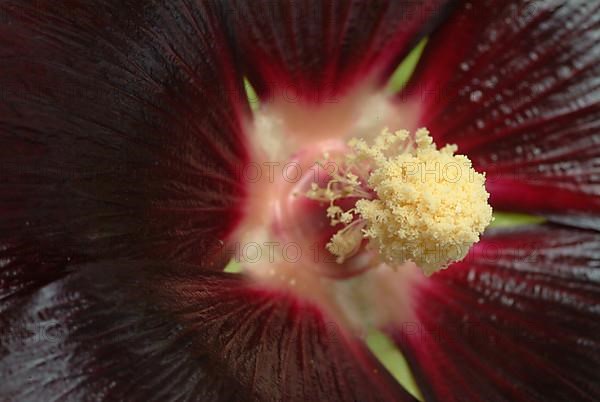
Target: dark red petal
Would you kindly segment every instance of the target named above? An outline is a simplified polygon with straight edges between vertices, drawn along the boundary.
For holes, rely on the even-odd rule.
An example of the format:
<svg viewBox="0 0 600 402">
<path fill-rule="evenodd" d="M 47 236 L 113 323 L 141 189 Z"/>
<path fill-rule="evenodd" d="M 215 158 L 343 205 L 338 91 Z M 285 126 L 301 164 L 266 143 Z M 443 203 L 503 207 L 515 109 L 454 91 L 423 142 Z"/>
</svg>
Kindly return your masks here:
<svg viewBox="0 0 600 402">
<path fill-rule="evenodd" d="M 405 353 L 414 369 L 417 381 L 427 401 L 570 401 L 597 401 L 600 394 L 600 237 L 597 232 L 544 226 L 492 232 L 482 240 L 465 260 L 419 284 L 412 293 L 415 319 L 393 329 L 393 336 Z"/>
<path fill-rule="evenodd" d="M 337 95 L 347 90 L 353 85 L 366 82 L 370 78 L 381 80 L 387 78 L 401 58 L 416 44 L 418 39 L 429 32 L 436 21 L 441 19 L 447 11 L 447 0 L 433 0 L 413 1 L 379 0 L 364 2 L 347 0 L 318 2 L 285 0 L 281 1 L 261 0 L 256 1 L 236 0 L 228 11 L 229 25 L 235 27 L 236 39 L 246 71 L 259 95 L 264 98 L 279 97 L 290 102 L 297 102 L 300 97 L 305 101 L 320 103 L 338 102 Z"/>
<path fill-rule="evenodd" d="M 9 270 L 22 270 L 27 264 L 27 276 L 52 264 L 67 265 L 70 258 L 85 261 L 108 256 L 155 257 L 198 263 L 225 237 L 238 218 L 244 190 L 234 172 L 246 159 L 240 119 L 245 107 L 234 95 L 241 84 L 227 58 L 225 40 L 218 33 L 210 3 L 147 1 L 3 1 L 0 7 L 0 87 L 3 93 L 0 102 L 0 216 L 0 258 L 11 259 Z"/>
<path fill-rule="evenodd" d="M 273 401 L 414 401 L 377 362 L 361 343 L 349 335 L 317 308 L 290 295 L 259 288 L 244 281 L 241 276 L 222 274 L 200 274 L 194 269 L 174 274 L 175 268 L 147 264 L 139 271 L 140 263 L 110 261 L 79 268 L 78 272 L 39 291 L 25 303 L 3 318 L 0 335 L 0 400 L 116 400 Z"/>
<path fill-rule="evenodd" d="M 573 215 L 573 222 L 600 228 L 600 169 L 598 162 L 600 155 L 600 88 L 597 77 L 600 73 L 600 42 L 598 38 L 600 3 L 596 1 L 504 1 L 484 0 L 465 2 L 439 31 L 432 36 L 416 75 L 399 101 L 418 101 L 421 105 L 422 114 L 420 124 L 428 127 L 441 143 L 458 143 L 460 152 L 468 154 L 478 168 L 487 172 L 493 207 L 546 214 L 553 217 Z M 595 216 L 594 222 L 584 220 L 582 216 Z"/>
</svg>

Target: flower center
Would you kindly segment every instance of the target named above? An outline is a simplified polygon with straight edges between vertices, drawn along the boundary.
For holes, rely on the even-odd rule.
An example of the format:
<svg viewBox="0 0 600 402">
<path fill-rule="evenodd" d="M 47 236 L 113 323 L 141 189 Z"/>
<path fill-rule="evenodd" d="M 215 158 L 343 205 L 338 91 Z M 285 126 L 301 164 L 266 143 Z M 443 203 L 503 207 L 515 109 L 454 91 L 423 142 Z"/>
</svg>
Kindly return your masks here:
<svg viewBox="0 0 600 402">
<path fill-rule="evenodd" d="M 458 147 L 449 144 L 438 151 L 427 129 L 418 129 L 413 137 L 406 129 L 392 133 L 384 129 L 371 146 L 361 139 L 353 139 L 348 144 L 350 153 L 331 159 L 326 154 L 322 165 L 324 169 L 328 166 L 333 169 L 325 186 L 315 182 L 307 195 L 311 199 L 328 202 L 326 213 L 332 226 L 343 225 L 330 239 L 326 246 L 340 264 L 363 250 L 367 252 L 375 251 L 381 261 L 393 267 L 409 261 L 416 263 L 427 276 L 465 257 L 473 244 L 479 241 L 479 237 L 492 220 L 492 210 L 488 203 L 489 194 L 485 190 L 485 175 L 475 171 L 470 160 L 464 155 L 454 155 Z"/>
<path fill-rule="evenodd" d="M 378 136 L 383 126 L 416 128 L 420 111 L 413 104 L 398 106 L 383 94 L 360 88 L 335 102 L 318 106 L 292 103 L 277 98 L 260 105 L 248 127 L 251 162 L 240 169 L 240 175 L 247 190 L 243 205 L 243 219 L 223 245 L 224 258 L 232 260 L 228 270 L 241 269 L 261 285 L 290 291 L 318 304 L 339 320 L 360 332 L 370 327 L 379 327 L 391 319 L 409 321 L 414 320 L 410 291 L 417 283 L 426 279 L 418 268 L 430 274 L 465 256 L 469 249 L 492 219 L 483 175 L 474 171 L 468 158 L 455 154 L 456 146 L 447 146 L 438 150 L 426 130 L 390 132 L 385 130 Z"/>
<path fill-rule="evenodd" d="M 415 128 L 418 109 L 399 114 L 386 97 L 379 94 L 364 98 L 369 89 L 359 89 L 336 102 L 318 107 L 275 100 L 261 105 L 250 122 L 252 162 L 242 170 L 249 196 L 244 203 L 244 219 L 226 244 L 226 250 L 243 269 L 261 281 L 292 284 L 297 290 L 301 285 L 311 293 L 315 283 L 327 284 L 329 279 L 345 279 L 376 270 L 414 271 L 417 265 L 428 275 L 463 258 L 492 219 L 483 174 L 475 172 L 467 156 L 455 155 L 456 146 L 447 146 L 438 150 L 426 129 L 421 129 L 412 134 L 405 130 L 392 133 L 386 130 L 377 135 L 384 125 Z"/>
</svg>

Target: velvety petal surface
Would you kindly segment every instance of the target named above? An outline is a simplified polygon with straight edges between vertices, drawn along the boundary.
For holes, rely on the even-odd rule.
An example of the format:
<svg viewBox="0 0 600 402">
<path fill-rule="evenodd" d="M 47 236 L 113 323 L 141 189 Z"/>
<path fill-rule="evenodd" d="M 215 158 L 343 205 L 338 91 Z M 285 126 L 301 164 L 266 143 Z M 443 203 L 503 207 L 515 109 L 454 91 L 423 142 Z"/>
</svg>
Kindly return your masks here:
<svg viewBox="0 0 600 402">
<path fill-rule="evenodd" d="M 213 46 L 222 42 L 208 9 L 187 2 L 131 1 L 120 2 L 98 1 L 4 1 L 0 3 L 0 221 L 0 316 L 22 305 L 35 290 L 72 272 L 78 264 L 118 256 L 131 259 L 152 258 L 191 262 L 208 269 L 221 267 L 210 256 L 238 217 L 239 204 L 244 190 L 237 181 L 234 168 L 245 160 L 240 117 L 243 108 L 233 102 L 230 92 L 236 88 L 235 75 L 222 48 Z"/>
<path fill-rule="evenodd" d="M 390 332 L 404 352 L 413 368 L 417 382 L 427 401 L 570 401 L 596 401 L 600 395 L 600 267 L 600 235 L 596 232 L 547 226 L 497 230 L 489 233 L 472 251 L 467 259 L 419 283 L 411 292 L 414 319 L 396 325 Z"/>
<path fill-rule="evenodd" d="M 241 116 L 246 107 L 234 95 L 241 84 L 228 58 L 223 36 L 218 33 L 218 4 L 181 1 L 35 1 L 3 1 L 0 5 L 0 87 L 3 93 L 0 102 L 0 261 L 4 261 L 0 274 L 51 279 L 52 272 L 67 270 L 71 260 L 87 261 L 108 256 L 158 258 L 208 265 L 204 260 L 225 236 L 239 217 L 244 190 L 235 172 L 246 160 Z M 2 282 L 2 296 L 22 291 L 24 280 L 13 286 L 10 278 Z"/>
<path fill-rule="evenodd" d="M 236 35 L 236 44 L 239 48 L 239 58 L 259 96 L 268 99 L 272 97 L 281 98 L 288 102 L 307 101 L 317 103 L 336 103 L 340 101 L 337 96 L 355 85 L 370 79 L 381 81 L 389 76 L 399 62 L 423 35 L 427 35 L 449 9 L 447 0 L 396 1 L 392 0 L 358 1 L 345 0 L 339 1 L 278 1 L 262 0 L 254 1 L 236 0 L 228 7 L 227 15 L 229 23 Z"/>
<path fill-rule="evenodd" d="M 101 296 L 90 292 L 96 281 L 79 279 L 77 272 L 86 263 L 100 281 L 120 270 L 128 271 L 140 258 L 194 263 L 200 269 L 222 268 L 210 256 L 238 218 L 239 204 L 245 190 L 238 184 L 233 168 L 246 160 L 240 118 L 243 109 L 231 94 L 239 83 L 225 53 L 224 41 L 215 27 L 216 3 L 145 1 L 0 1 L 0 378 L 0 400 L 79 400 L 102 399 L 112 383 L 126 378 L 132 358 L 141 359 L 147 351 L 164 368 L 138 365 L 139 377 L 149 381 L 153 374 L 173 374 L 172 367 L 183 370 L 167 382 L 172 388 L 184 373 L 195 378 L 207 390 L 206 401 L 218 394 L 203 378 L 203 369 L 193 370 L 181 344 L 173 348 L 173 356 L 160 343 L 175 324 L 145 329 L 151 317 L 120 303 L 128 290 L 114 280 Z M 127 261 L 118 265 L 98 262 L 118 257 Z M 66 327 L 69 341 L 54 333 Z M 110 339 L 122 325 L 127 331 Z M 44 342 L 48 332 L 58 342 Z M 108 343 L 98 351 L 100 339 Z M 154 385 L 168 377 L 156 377 Z"/>
<path fill-rule="evenodd" d="M 600 72 L 600 2 L 583 0 L 513 1 L 464 1 L 449 20 L 431 37 L 415 76 L 405 91 L 399 95 L 399 103 L 416 103 L 421 111 L 419 125 L 428 127 L 439 143 L 457 143 L 460 152 L 468 154 L 478 169 L 486 171 L 492 205 L 497 208 L 544 214 L 554 219 L 587 227 L 600 228 L 600 83 L 598 79 Z"/>
<path fill-rule="evenodd" d="M 24 303 L 2 318 L 0 337 L 0 397 L 20 401 L 59 400 L 222 401 L 414 401 L 359 342 L 344 331 L 330 318 L 313 305 L 301 301 L 289 294 L 258 287 L 244 280 L 242 276 L 217 273 L 199 273 L 196 267 L 167 267 L 154 263 L 110 260 L 79 266 L 77 272 L 38 291 Z"/>
</svg>

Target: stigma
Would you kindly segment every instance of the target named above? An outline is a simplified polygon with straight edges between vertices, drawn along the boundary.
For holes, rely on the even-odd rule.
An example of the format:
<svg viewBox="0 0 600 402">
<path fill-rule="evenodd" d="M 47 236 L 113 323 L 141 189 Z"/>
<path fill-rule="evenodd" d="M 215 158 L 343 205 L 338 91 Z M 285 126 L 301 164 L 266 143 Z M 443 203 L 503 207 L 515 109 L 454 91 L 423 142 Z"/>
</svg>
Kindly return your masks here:
<svg viewBox="0 0 600 402">
<path fill-rule="evenodd" d="M 326 212 L 332 226 L 342 226 L 331 238 L 326 247 L 340 264 L 364 248 L 377 254 L 383 262 L 393 267 L 411 261 L 421 268 L 426 275 L 430 275 L 466 257 L 470 248 L 479 241 L 480 236 L 492 220 L 492 209 L 488 203 L 489 195 L 485 188 L 485 174 L 476 172 L 468 157 L 456 154 L 457 145 L 447 145 L 438 150 L 427 129 L 421 128 L 412 135 L 406 130 L 391 132 L 385 128 L 370 145 L 363 139 L 349 140 L 347 153 L 333 160 L 335 169 L 329 176 L 330 180 L 322 187 L 315 183 L 307 194 L 309 198 L 329 203 Z M 348 199 L 356 200 L 351 208 L 344 209 L 342 205 L 348 205 Z M 332 161 L 330 155 L 324 155 L 330 167 Z"/>
</svg>

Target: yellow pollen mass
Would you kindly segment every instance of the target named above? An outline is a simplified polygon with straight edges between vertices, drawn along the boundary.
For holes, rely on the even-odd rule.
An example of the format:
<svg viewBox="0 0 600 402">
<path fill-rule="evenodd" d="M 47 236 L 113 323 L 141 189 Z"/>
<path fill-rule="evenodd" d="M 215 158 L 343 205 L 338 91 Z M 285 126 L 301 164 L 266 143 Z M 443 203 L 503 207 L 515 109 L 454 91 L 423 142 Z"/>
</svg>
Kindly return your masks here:
<svg viewBox="0 0 600 402">
<path fill-rule="evenodd" d="M 398 265 L 410 260 L 420 267 L 426 275 L 430 275 L 465 257 L 473 244 L 479 241 L 480 235 L 492 221 L 492 209 L 488 203 L 489 195 L 485 189 L 485 175 L 474 170 L 471 162 L 465 155 L 455 155 L 456 145 L 448 145 L 438 150 L 427 130 L 419 128 L 413 137 L 406 129 L 392 133 L 385 129 L 370 146 L 362 139 L 351 140 L 349 144 L 352 152 L 344 157 L 339 170 L 325 190 L 314 186 L 308 197 L 329 201 L 328 216 L 333 224 L 343 223 L 347 225 L 332 237 L 327 247 L 342 262 L 356 252 L 363 239 L 369 239 L 369 246 L 377 250 L 383 261 L 391 265 Z M 349 194 L 370 194 L 358 200 L 351 210 L 345 211 L 334 203 Z"/>
</svg>

